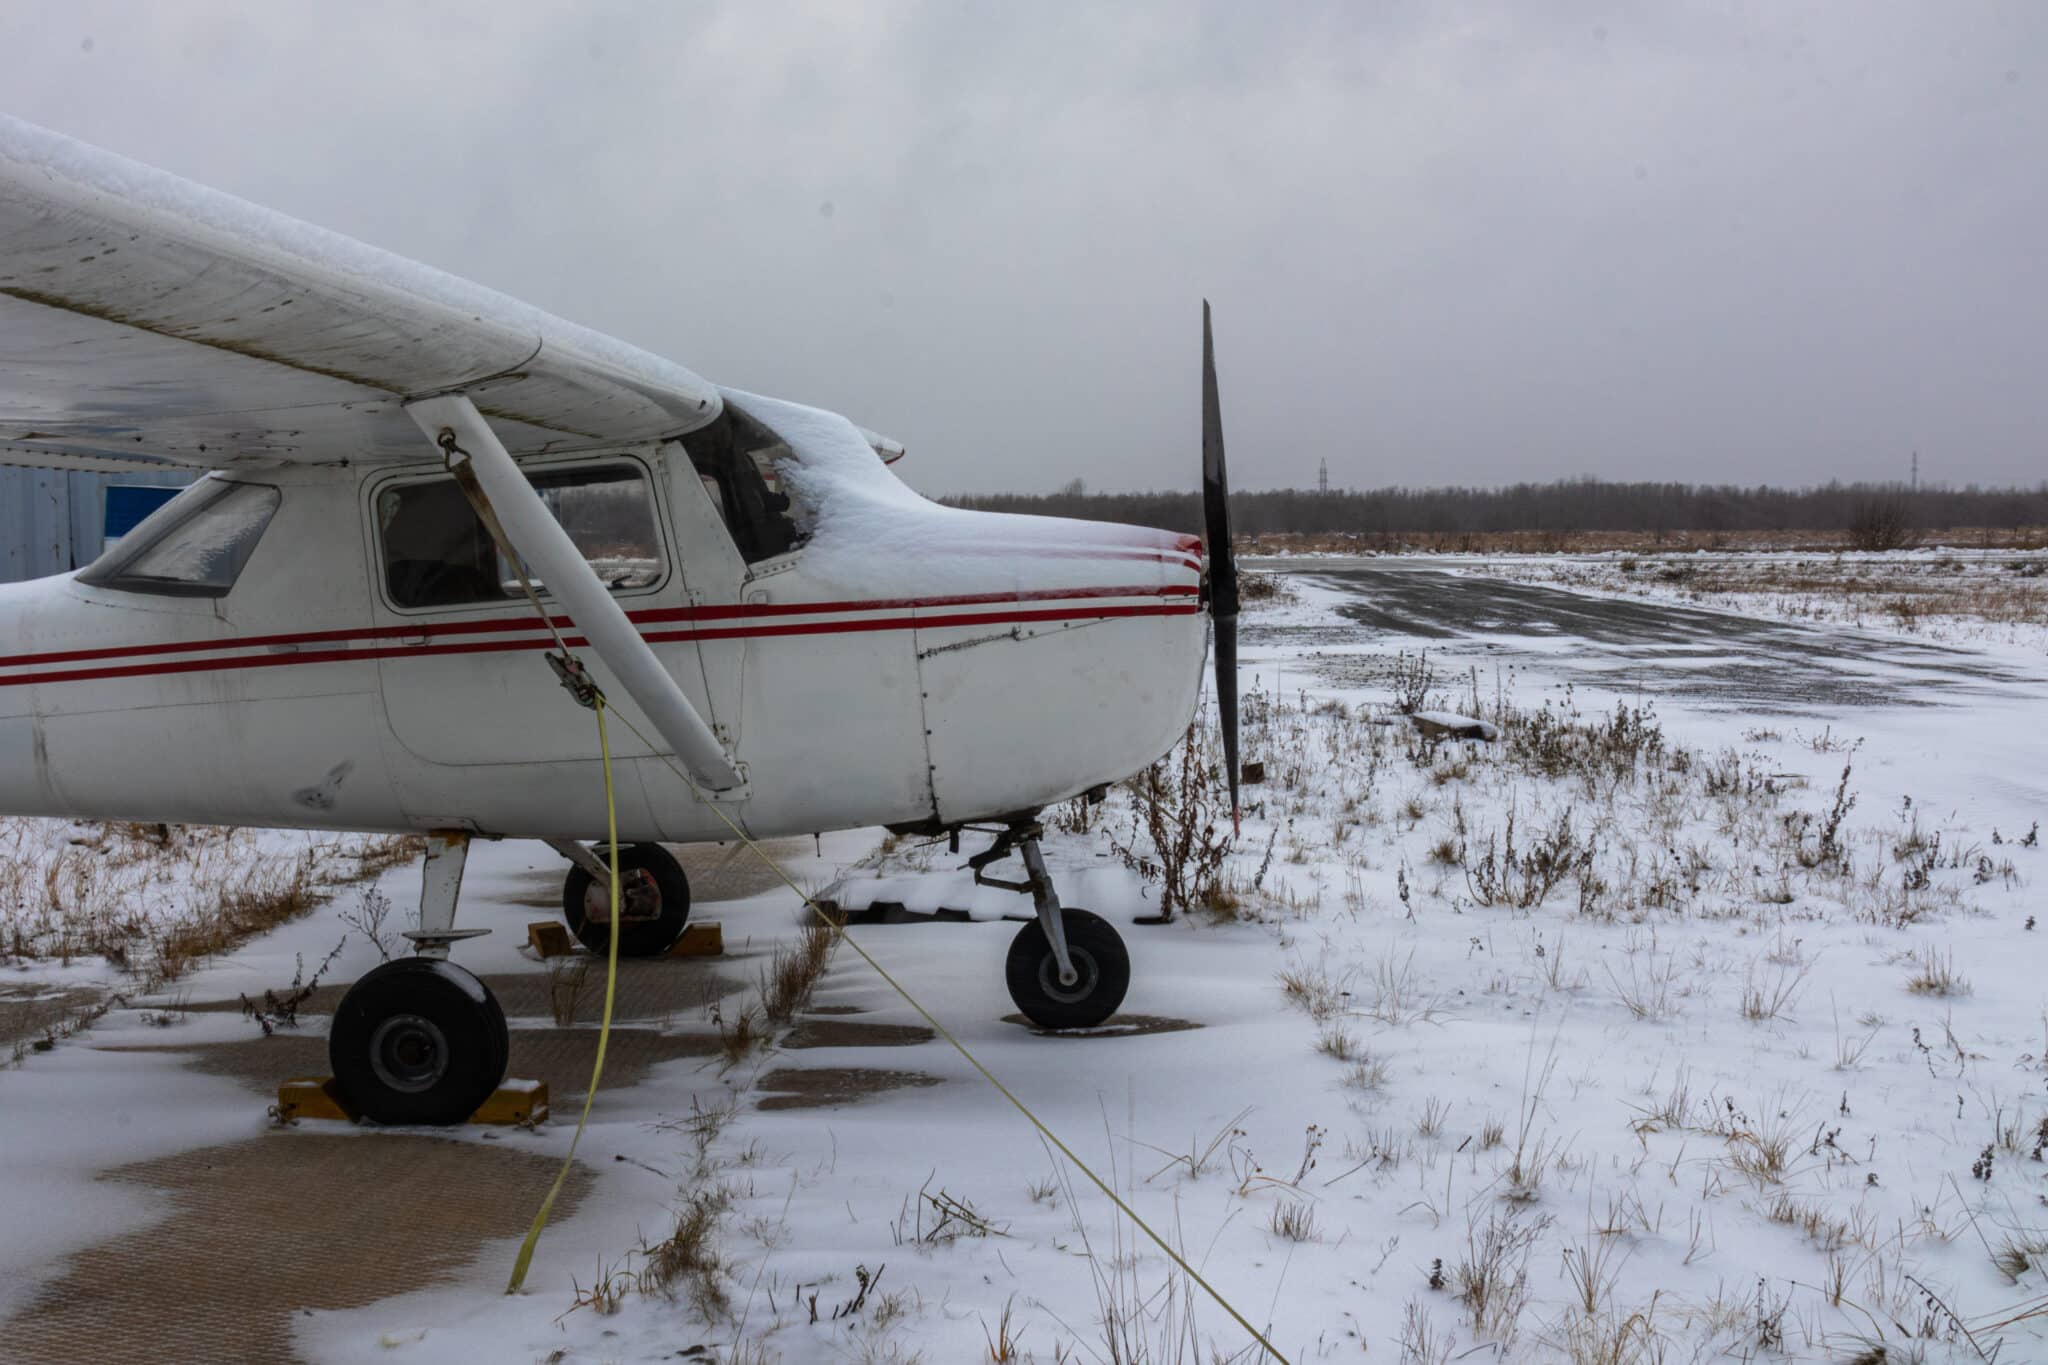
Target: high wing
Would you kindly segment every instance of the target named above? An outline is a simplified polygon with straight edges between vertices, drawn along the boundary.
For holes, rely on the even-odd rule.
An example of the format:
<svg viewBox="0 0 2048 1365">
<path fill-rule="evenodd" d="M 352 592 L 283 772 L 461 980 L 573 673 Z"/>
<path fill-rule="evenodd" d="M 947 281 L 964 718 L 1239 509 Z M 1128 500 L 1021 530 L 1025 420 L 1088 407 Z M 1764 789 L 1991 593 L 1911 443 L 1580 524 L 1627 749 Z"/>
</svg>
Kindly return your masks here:
<svg viewBox="0 0 2048 1365">
<path fill-rule="evenodd" d="M 90 470 L 424 459 L 435 453 L 400 407 L 406 399 L 466 390 L 514 455 L 663 438 L 701 427 L 721 410 L 718 390 L 686 369 L 463 280 L 0 114 L 0 464 Z"/>
</svg>

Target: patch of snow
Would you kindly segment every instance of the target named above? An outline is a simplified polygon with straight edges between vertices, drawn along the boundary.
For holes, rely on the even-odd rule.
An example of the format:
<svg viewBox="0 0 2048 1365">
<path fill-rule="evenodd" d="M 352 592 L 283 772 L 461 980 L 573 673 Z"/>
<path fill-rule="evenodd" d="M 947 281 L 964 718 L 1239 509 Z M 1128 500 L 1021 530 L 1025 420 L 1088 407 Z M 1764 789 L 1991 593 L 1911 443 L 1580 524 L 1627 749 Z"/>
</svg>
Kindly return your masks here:
<svg viewBox="0 0 2048 1365">
<path fill-rule="evenodd" d="M 1105 585 L 1105 573 L 1116 573 L 1115 586 L 1190 582 L 1193 571 L 1180 564 L 1184 557 L 1200 558 L 1192 538 L 1134 526 L 951 508 L 928 500 L 910 488 L 883 463 L 860 428 L 836 413 L 733 389 L 720 392 L 783 437 L 794 453 L 781 472 L 809 537 L 805 570 L 848 591 L 883 596 L 924 592 L 941 579 L 961 594 Z"/>
</svg>

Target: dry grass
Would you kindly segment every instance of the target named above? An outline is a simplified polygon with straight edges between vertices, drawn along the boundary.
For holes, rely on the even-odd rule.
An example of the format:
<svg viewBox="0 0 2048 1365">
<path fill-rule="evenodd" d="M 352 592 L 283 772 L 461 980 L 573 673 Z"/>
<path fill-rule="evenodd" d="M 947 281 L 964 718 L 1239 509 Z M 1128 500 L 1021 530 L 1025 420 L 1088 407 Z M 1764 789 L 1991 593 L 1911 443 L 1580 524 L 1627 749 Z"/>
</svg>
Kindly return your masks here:
<svg viewBox="0 0 2048 1365">
<path fill-rule="evenodd" d="M 1138 1144 L 1170 1159 L 1146 1178 L 1146 1184 L 1175 1168 L 1183 1169 L 1189 1179 L 1196 1179 L 1214 1168 L 1232 1152 L 1236 1143 L 1247 1135 L 1241 1125 L 1253 1111 L 1249 1106 L 1238 1111 L 1205 1141 L 1197 1137 L 1190 1143 L 1188 1152 L 1180 1153 L 1148 1143 Z"/>
<path fill-rule="evenodd" d="M 2038 1231 L 2005 1233 L 1992 1254 L 1993 1265 L 2010 1281 L 2017 1284 L 2031 1271 L 2048 1276 L 2048 1235 Z"/>
<path fill-rule="evenodd" d="M 1522 1222 L 1513 1210 L 1492 1214 L 1483 1226 L 1468 1224 L 1465 1254 L 1453 1272 L 1458 1296 L 1475 1333 L 1502 1345 L 1511 1345 L 1530 1294 L 1527 1270 L 1528 1251 L 1547 1226 L 1547 1218 Z"/>
<path fill-rule="evenodd" d="M 1913 968 L 1905 987 L 1914 994 L 1948 998 L 1967 995 L 1972 991 L 1969 982 L 1954 969 L 1953 953 L 1927 947 L 1912 957 Z"/>
<path fill-rule="evenodd" d="M 625 1296 L 634 1284 L 634 1274 L 621 1263 L 607 1264 L 600 1259 L 591 1285 L 586 1288 L 577 1277 L 572 1276 L 572 1304 L 556 1319 L 557 1323 L 575 1312 L 588 1309 L 600 1316 L 615 1315 L 623 1305 Z"/>
<path fill-rule="evenodd" d="M 990 1365 L 1021 1365 L 1028 1358 L 1021 1349 L 1021 1334 L 1013 1325 L 1015 1299 L 1014 1294 L 1006 1300 L 995 1330 L 991 1331 L 986 1321 L 982 1323 Z"/>
<path fill-rule="evenodd" d="M 363 880 L 417 855 L 424 844 L 412 836 L 338 837 L 288 853 L 262 847 L 252 830 L 103 821 L 66 825 L 50 820 L 0 819 L 0 957 L 70 964 L 79 959 L 100 959 L 132 977 L 138 991 L 154 992 L 205 962 L 313 909 L 334 885 Z"/>
<path fill-rule="evenodd" d="M 712 1021 L 718 1033 L 723 1069 L 728 1071 L 738 1066 L 759 1050 L 769 1046 L 772 1040 L 764 1025 L 761 1013 L 752 1005 L 740 1005 L 730 1019 L 714 1005 Z"/>
<path fill-rule="evenodd" d="M 1457 1344 L 1455 1335 L 1440 1335 L 1433 1326 L 1426 1308 L 1419 1299 L 1412 1299 L 1405 1305 L 1399 1341 L 1398 1365 L 1447 1365 Z"/>
<path fill-rule="evenodd" d="M 1740 1124 L 1728 1133 L 1727 1161 L 1732 1168 L 1760 1186 L 1782 1185 L 1789 1173 L 1798 1148 L 1799 1130 L 1790 1114 L 1781 1114 L 1754 1124 Z"/>
<path fill-rule="evenodd" d="M 190 916 L 153 926 L 149 934 L 154 962 L 143 972 L 144 990 L 153 990 L 188 973 L 198 963 L 232 950 L 243 942 L 301 916 L 318 903 L 313 857 L 308 853 L 287 866 L 258 865 L 238 884 L 221 890 L 215 903 Z"/>
<path fill-rule="evenodd" d="M 1414 971 L 1414 953 L 1412 949 L 1406 957 L 1397 963 L 1391 953 L 1382 957 L 1375 963 L 1372 984 L 1372 1001 L 1365 1011 L 1368 1016 L 1385 1024 L 1398 1025 L 1419 1019 L 1427 1020 L 1437 1012 L 1437 1002 L 1421 990 Z"/>
<path fill-rule="evenodd" d="M 672 1298 L 685 1295 L 703 1321 L 716 1322 L 728 1316 L 730 1305 L 724 1262 L 716 1246 L 717 1235 L 733 1200 L 733 1191 L 725 1185 L 699 1190 L 687 1196 L 668 1237 L 643 1249 L 642 1267 L 636 1278 L 641 1293 Z"/>
<path fill-rule="evenodd" d="M 1563 1249 L 1564 1272 L 1573 1292 L 1572 1309 L 1587 1318 L 1598 1318 L 1611 1305 L 1622 1267 L 1614 1242 L 1605 1238 L 1596 1238 Z"/>
<path fill-rule="evenodd" d="M 1362 1046 L 1355 1035 L 1335 1024 L 1328 1024 L 1319 1033 L 1316 1044 L 1317 1051 L 1340 1062 L 1352 1062 L 1363 1055 Z"/>
<path fill-rule="evenodd" d="M 551 1017 L 557 1026 L 566 1027 L 577 1023 L 582 998 L 590 976 L 592 959 L 580 954 L 550 960 L 546 965 L 548 999 Z"/>
<path fill-rule="evenodd" d="M 1332 1020 L 1342 1010 L 1345 993 L 1320 962 L 1288 968 L 1279 974 L 1278 980 L 1289 1001 L 1306 1012 L 1312 1020 L 1322 1024 Z"/>
<path fill-rule="evenodd" d="M 1353 1089 L 1370 1092 L 1378 1091 L 1384 1088 L 1390 1078 L 1390 1070 L 1386 1060 L 1370 1055 L 1363 1055 L 1353 1065 L 1344 1078 L 1344 1084 Z"/>
<path fill-rule="evenodd" d="M 1290 1242 L 1305 1243 L 1319 1240 L 1314 1207 L 1305 1202 L 1286 1201 L 1275 1206 L 1269 1218 L 1269 1228 L 1273 1235 Z"/>
<path fill-rule="evenodd" d="M 1740 1010 L 1743 1019 L 1759 1023 L 1790 1018 L 1791 1010 L 1804 986 L 1808 973 L 1806 967 L 1778 966 L 1774 972 L 1764 973 L 1753 963 L 1746 974 Z"/>
<path fill-rule="evenodd" d="M 1655 1296 L 1645 1307 L 1624 1312 L 1610 1308 L 1597 1313 L 1574 1313 L 1568 1317 L 1556 1342 L 1571 1365 L 1661 1365 L 1665 1358 L 1666 1341 L 1655 1322 L 1657 1303 Z"/>
<path fill-rule="evenodd" d="M 796 945 L 776 952 L 760 983 L 762 1009 L 768 1024 L 775 1027 L 788 1026 L 809 1004 L 817 985 L 829 965 L 838 940 L 838 927 L 813 917 L 800 929 Z"/>
<path fill-rule="evenodd" d="M 1615 989 L 1617 998 L 1635 1019 L 1647 1022 L 1663 1022 L 1674 1018 L 1678 1012 L 1678 965 L 1674 954 L 1660 958 L 1651 953 L 1649 962 L 1639 964 L 1635 955 L 1628 958 L 1624 975 L 1616 973 L 1610 965 L 1605 968 Z"/>
<path fill-rule="evenodd" d="M 1441 1134 L 1451 1106 L 1447 1103 L 1433 1096 L 1426 1099 L 1423 1111 L 1417 1118 L 1416 1129 L 1418 1136 L 1425 1138 L 1435 1138 Z"/>
<path fill-rule="evenodd" d="M 961 1240 L 1008 1236 L 1008 1225 L 998 1225 L 967 1197 L 954 1195 L 942 1187 L 935 1192 L 931 1190 L 929 1176 L 914 1198 L 906 1197 L 892 1230 L 895 1246 L 940 1246 Z"/>
</svg>

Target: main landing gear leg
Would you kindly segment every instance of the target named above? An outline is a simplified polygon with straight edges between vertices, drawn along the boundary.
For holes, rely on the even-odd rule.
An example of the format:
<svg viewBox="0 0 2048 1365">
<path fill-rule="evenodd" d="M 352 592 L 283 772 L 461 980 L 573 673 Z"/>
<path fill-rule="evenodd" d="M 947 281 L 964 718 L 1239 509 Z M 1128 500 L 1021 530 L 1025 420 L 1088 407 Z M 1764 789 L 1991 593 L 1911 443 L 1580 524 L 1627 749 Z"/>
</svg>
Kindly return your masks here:
<svg viewBox="0 0 2048 1365">
<path fill-rule="evenodd" d="M 1033 821 L 1013 825 L 999 835 L 989 850 L 969 860 L 977 882 L 1032 895 L 1038 918 L 1018 931 L 1006 959 L 1006 981 L 1014 1002 L 1028 1019 L 1046 1029 L 1091 1028 L 1109 1018 L 1125 998 L 1131 969 L 1127 952 L 1115 928 L 1091 912 L 1062 907 L 1043 860 L 1040 844 L 1043 829 Z M 1014 849 L 1020 853 L 1029 878 L 1021 883 L 986 876 L 983 869 Z"/>
<path fill-rule="evenodd" d="M 502 1009 L 482 980 L 447 960 L 452 943 L 489 932 L 483 929 L 456 930 L 453 923 L 469 839 L 462 831 L 430 834 L 424 863 L 419 928 L 404 935 L 416 945 L 417 955 L 384 963 L 360 979 L 337 1005 L 329 1038 L 330 1063 L 343 1098 L 359 1114 L 383 1124 L 452 1124 L 465 1122 L 502 1082 L 508 1061 L 509 1035 Z"/>
</svg>

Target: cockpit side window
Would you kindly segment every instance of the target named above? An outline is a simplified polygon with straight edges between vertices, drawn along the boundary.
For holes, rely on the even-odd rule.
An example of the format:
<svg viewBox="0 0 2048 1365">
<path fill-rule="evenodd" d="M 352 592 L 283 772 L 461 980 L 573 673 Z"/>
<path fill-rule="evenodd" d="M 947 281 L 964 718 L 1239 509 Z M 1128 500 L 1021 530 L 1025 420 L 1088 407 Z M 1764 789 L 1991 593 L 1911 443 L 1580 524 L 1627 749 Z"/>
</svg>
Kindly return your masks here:
<svg viewBox="0 0 2048 1365">
<path fill-rule="evenodd" d="M 397 608 L 417 608 L 496 602 L 522 596 L 516 567 L 501 554 L 453 478 L 435 478 L 389 485 L 378 493 L 375 506 L 388 597 Z M 620 463 L 531 473 L 530 482 L 589 563 L 615 593 L 656 587 L 667 573 L 648 480 L 638 465 Z M 545 593 L 547 585 L 535 577 L 535 590 Z"/>
<path fill-rule="evenodd" d="M 79 574 L 81 583 L 114 590 L 162 595 L 220 597 L 231 591 L 281 502 L 280 490 L 264 485 L 237 483 L 213 476 L 197 482 L 146 519 L 107 554 Z"/>
<path fill-rule="evenodd" d="M 792 453 L 782 437 L 728 401 L 715 421 L 679 439 L 718 510 L 745 562 L 752 563 L 786 553 L 802 545 L 804 537 L 790 511 L 790 498 L 783 488 L 778 464 Z"/>
</svg>

